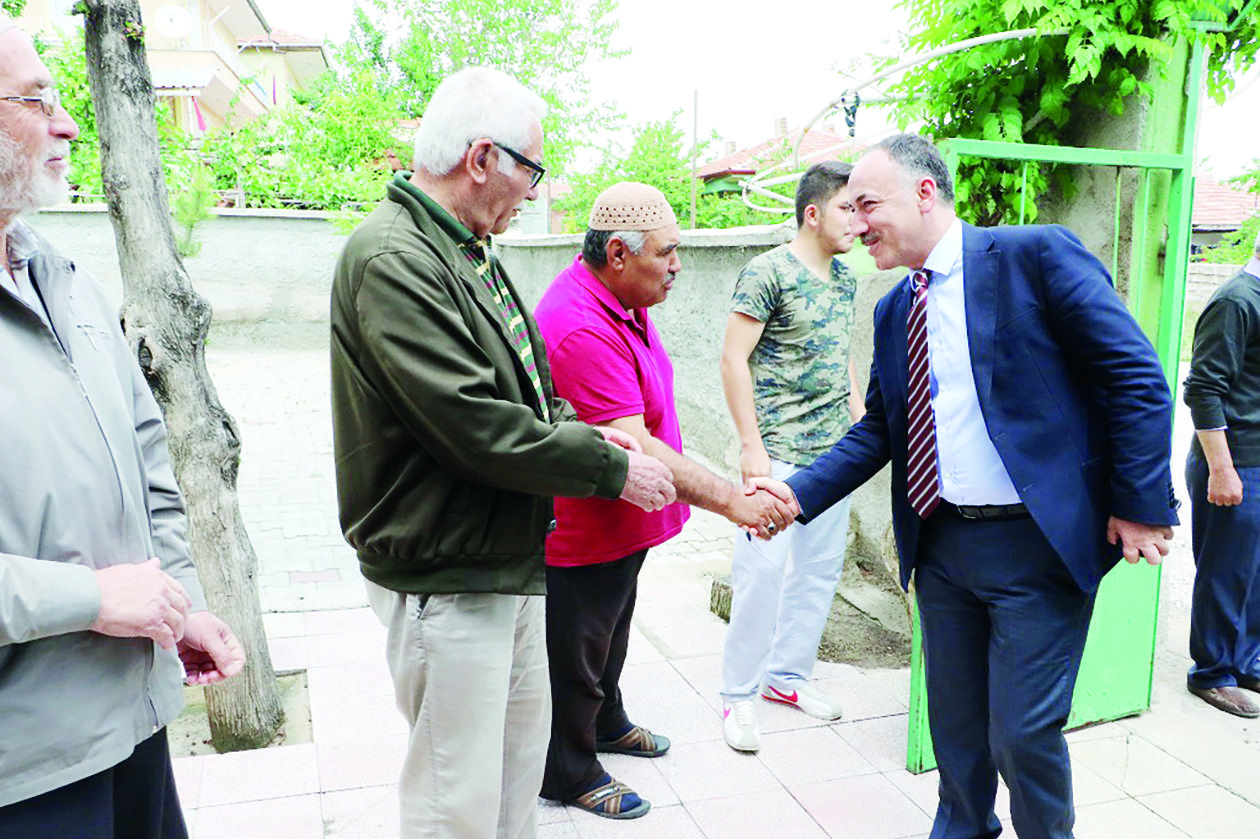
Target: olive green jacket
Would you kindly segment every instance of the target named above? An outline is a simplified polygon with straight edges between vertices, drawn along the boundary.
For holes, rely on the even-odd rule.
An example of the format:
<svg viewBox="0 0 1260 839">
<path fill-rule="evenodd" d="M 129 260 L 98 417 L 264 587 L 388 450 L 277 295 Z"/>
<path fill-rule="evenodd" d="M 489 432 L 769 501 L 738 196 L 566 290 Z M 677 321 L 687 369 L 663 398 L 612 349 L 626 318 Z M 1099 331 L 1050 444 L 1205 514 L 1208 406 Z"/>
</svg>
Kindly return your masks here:
<svg viewBox="0 0 1260 839">
<path fill-rule="evenodd" d="M 332 413 L 341 529 L 357 552 L 364 577 L 386 588 L 407 593 L 492 593 L 541 594 L 544 590 L 544 543 L 552 523 L 552 496 L 617 498 L 624 484 L 629 464 L 624 451 L 605 442 L 597 431 L 579 421 L 544 422 L 533 387 L 490 292 L 449 234 L 452 219 L 400 177 L 389 185 L 387 197 L 351 236 L 337 264 L 331 300 Z M 543 341 L 510 281 L 508 287 L 524 317 L 552 418 L 572 419 L 572 408 L 554 396 Z"/>
</svg>

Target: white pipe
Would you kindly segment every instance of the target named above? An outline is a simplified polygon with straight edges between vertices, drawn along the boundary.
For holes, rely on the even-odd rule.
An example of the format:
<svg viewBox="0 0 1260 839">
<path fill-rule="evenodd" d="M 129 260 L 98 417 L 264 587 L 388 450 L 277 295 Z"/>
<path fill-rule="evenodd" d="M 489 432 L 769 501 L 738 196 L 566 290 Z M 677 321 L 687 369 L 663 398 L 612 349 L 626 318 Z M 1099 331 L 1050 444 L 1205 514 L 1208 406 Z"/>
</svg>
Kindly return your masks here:
<svg viewBox="0 0 1260 839">
<path fill-rule="evenodd" d="M 838 97 L 830 102 L 805 124 L 795 140 L 790 158 L 755 174 L 743 182 L 742 199 L 748 207 L 774 213 L 778 209 L 761 207 L 753 204 L 747 196 L 750 191 L 762 194 L 768 194 L 782 200 L 783 196 L 768 192 L 759 186 L 764 183 L 772 184 L 787 183 L 800 175 L 794 175 L 768 180 L 764 176 L 783 168 L 796 168 L 799 164 L 799 149 L 807 133 L 820 120 L 825 117 L 843 103 L 846 97 L 902 71 L 942 56 L 990 43 L 1036 36 L 1066 36 L 1070 30 L 1063 29 L 1041 32 L 1034 28 L 1012 30 L 975 37 L 943 46 L 905 61 L 872 77 L 853 87 L 847 89 Z M 892 97 L 883 96 L 878 102 L 895 101 Z M 823 151 L 829 151 L 838 147 L 834 146 Z"/>
<path fill-rule="evenodd" d="M 845 97 L 902 71 L 942 56 L 998 41 L 1019 39 L 1036 35 L 1045 36 L 1070 34 L 1068 30 L 1054 30 L 1043 32 L 1033 28 L 1001 32 L 972 38 L 938 48 L 922 55 L 914 57 L 876 75 L 856 86 L 846 90 L 837 98 L 833 100 L 808 122 L 798 136 L 793 146 L 792 165 L 797 165 L 799 161 L 799 148 L 807 132 L 821 119 L 826 116 L 844 101 Z"/>
</svg>

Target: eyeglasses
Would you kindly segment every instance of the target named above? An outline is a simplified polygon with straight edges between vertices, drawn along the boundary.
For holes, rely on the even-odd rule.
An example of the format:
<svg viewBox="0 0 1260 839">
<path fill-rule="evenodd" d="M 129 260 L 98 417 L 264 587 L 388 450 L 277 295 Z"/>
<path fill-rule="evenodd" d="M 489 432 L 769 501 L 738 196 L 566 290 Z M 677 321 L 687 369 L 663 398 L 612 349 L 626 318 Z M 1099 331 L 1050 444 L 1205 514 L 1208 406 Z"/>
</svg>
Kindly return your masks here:
<svg viewBox="0 0 1260 839">
<path fill-rule="evenodd" d="M 43 114 L 49 119 L 53 118 L 56 108 L 61 102 L 60 92 L 55 88 L 47 87 L 41 90 L 39 96 L 31 96 L 13 95 L 0 97 L 0 101 L 8 101 L 28 103 L 38 103 Z"/>
<path fill-rule="evenodd" d="M 531 189 L 535 188 L 541 181 L 544 176 L 546 171 L 544 167 L 529 159 L 512 149 L 495 141 L 492 141 L 496 147 L 507 153 L 515 162 L 533 171 L 530 186 Z"/>
</svg>

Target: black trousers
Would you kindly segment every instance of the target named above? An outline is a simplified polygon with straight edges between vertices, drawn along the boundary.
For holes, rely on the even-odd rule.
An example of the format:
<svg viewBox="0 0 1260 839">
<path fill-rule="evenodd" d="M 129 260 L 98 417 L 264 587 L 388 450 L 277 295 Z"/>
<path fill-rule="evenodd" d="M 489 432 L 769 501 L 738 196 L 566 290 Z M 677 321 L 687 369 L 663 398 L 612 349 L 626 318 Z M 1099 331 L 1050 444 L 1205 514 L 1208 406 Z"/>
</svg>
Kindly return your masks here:
<svg viewBox="0 0 1260 839">
<path fill-rule="evenodd" d="M 541 794 L 544 798 L 568 801 L 589 790 L 605 772 L 596 755 L 596 739 L 613 739 L 632 726 L 622 704 L 619 680 L 625 660 L 637 589 L 637 578 L 646 556 L 646 549 L 617 560 L 587 566 L 547 567 L 546 626 L 553 709 L 551 736 Z"/>
<path fill-rule="evenodd" d="M 135 747 L 132 755 L 115 766 L 81 780 L 0 809 L 0 837 L 21 837 L 25 839 L 187 839 L 188 835 L 175 785 L 165 728 Z"/>
</svg>

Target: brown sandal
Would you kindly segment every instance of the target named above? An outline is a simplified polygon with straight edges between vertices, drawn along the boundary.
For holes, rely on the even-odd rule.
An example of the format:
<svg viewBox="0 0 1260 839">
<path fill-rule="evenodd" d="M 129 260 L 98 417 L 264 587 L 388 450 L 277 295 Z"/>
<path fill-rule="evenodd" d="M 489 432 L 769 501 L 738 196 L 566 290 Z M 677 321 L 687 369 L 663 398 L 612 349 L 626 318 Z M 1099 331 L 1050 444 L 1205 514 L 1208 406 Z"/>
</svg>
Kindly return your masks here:
<svg viewBox="0 0 1260 839">
<path fill-rule="evenodd" d="M 606 775 L 609 781 L 568 802 L 571 805 L 602 817 L 614 819 L 633 819 L 644 815 L 650 810 L 650 803 L 642 799 L 630 788 Z M 629 799 L 637 800 L 638 804 L 623 810 L 623 806 L 631 803 Z"/>
<path fill-rule="evenodd" d="M 670 740 L 662 735 L 655 735 L 645 727 L 635 725 L 623 735 L 615 740 L 606 740 L 596 739 L 596 752 L 615 753 L 641 757 L 656 757 L 664 754 L 671 746 Z"/>
</svg>

